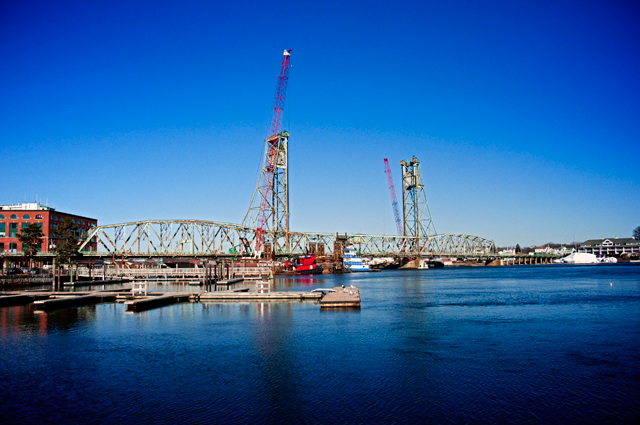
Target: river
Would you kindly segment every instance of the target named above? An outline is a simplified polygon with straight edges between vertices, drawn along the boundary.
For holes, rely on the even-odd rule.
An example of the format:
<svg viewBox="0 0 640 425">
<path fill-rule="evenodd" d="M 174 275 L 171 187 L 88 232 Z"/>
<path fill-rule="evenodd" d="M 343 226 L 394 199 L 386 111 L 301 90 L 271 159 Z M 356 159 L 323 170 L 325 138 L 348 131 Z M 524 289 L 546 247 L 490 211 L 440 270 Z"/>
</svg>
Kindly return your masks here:
<svg viewBox="0 0 640 425">
<path fill-rule="evenodd" d="M 0 308 L 0 423 L 417 423 L 629 423 L 640 417 L 640 264 L 604 264 L 458 268 L 276 278 L 275 290 L 306 290 L 344 285 L 359 285 L 362 298 L 361 310 L 324 311 L 313 302 L 223 303 L 183 303 L 139 313 L 125 313 L 122 304 L 109 303 L 42 313 L 29 306 Z M 162 285 L 157 289 L 174 290 L 178 286 Z"/>
</svg>

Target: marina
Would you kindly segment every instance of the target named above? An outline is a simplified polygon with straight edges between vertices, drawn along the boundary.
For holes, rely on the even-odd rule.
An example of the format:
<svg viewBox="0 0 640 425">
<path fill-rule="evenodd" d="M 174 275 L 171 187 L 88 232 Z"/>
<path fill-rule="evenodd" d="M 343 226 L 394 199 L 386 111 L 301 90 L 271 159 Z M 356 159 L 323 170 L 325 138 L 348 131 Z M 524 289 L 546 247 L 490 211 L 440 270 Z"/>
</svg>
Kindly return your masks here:
<svg viewBox="0 0 640 425">
<path fill-rule="evenodd" d="M 145 311 L 181 302 L 216 301 L 238 302 L 279 300 L 294 301 L 320 301 L 326 294 L 321 291 L 269 291 L 270 285 L 269 281 L 254 283 L 254 290 L 250 291 L 249 287 L 244 285 L 243 278 L 235 278 L 214 283 L 208 287 L 214 287 L 215 291 L 183 292 L 153 292 L 147 290 L 147 283 L 135 284 L 130 288 L 123 288 L 116 290 L 107 290 L 88 292 L 70 292 L 48 291 L 29 292 L 17 291 L 6 291 L 0 294 L 0 307 L 33 304 L 36 310 L 50 311 L 55 309 L 70 308 L 108 302 L 123 302 L 127 311 L 134 312 Z M 353 300 L 351 304 L 335 305 L 335 307 L 346 306 L 353 306 Z M 357 293 L 357 301 L 358 307 L 360 300 L 359 293 Z M 93 284 L 102 285 L 99 281 Z"/>
</svg>

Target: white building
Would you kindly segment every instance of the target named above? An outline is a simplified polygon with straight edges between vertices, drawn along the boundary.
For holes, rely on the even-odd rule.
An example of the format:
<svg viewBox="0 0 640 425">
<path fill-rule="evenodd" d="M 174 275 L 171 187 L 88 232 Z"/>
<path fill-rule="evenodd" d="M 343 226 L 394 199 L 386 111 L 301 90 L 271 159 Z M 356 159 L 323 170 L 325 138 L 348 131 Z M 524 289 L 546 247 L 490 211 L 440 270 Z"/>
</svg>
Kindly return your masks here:
<svg viewBox="0 0 640 425">
<path fill-rule="evenodd" d="M 640 253 L 640 241 L 632 238 L 620 238 L 616 237 L 614 238 L 606 238 L 587 240 L 579 245 L 579 252 L 584 252 L 598 255 L 615 254 L 635 254 Z"/>
</svg>

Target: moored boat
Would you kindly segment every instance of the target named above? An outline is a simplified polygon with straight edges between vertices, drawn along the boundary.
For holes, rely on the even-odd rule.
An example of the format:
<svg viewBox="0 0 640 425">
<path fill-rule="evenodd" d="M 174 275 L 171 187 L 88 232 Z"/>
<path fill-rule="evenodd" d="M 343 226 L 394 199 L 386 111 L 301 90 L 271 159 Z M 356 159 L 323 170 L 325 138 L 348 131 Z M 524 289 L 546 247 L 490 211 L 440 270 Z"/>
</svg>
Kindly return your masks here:
<svg viewBox="0 0 640 425">
<path fill-rule="evenodd" d="M 561 263 L 574 264 L 594 264 L 598 262 L 596 255 L 588 253 L 574 252 L 568 256 L 561 259 L 557 262 Z"/>
<path fill-rule="evenodd" d="M 363 272 L 370 271 L 370 267 L 368 263 L 363 262 L 363 261 L 358 255 L 356 250 L 352 245 L 344 249 L 343 263 L 345 270 L 349 271 L 358 272 Z"/>
<path fill-rule="evenodd" d="M 293 265 L 295 271 L 299 274 L 321 274 L 323 270 L 321 266 L 317 265 L 316 260 L 314 255 L 307 255 L 300 257 L 296 258 Z"/>
</svg>

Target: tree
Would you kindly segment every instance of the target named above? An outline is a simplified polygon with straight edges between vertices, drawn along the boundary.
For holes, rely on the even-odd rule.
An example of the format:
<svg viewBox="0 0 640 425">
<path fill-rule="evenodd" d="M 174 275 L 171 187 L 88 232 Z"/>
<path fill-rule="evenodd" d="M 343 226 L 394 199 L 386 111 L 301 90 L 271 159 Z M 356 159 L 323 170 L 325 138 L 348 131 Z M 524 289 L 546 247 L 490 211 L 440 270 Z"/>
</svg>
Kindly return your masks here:
<svg viewBox="0 0 640 425">
<path fill-rule="evenodd" d="M 55 247 L 53 251 L 56 255 L 56 259 L 60 264 L 65 263 L 71 263 L 72 260 L 79 259 L 82 255 L 79 251 L 79 228 L 76 224 L 72 222 L 70 218 L 65 218 L 58 226 L 54 235 Z"/>
<path fill-rule="evenodd" d="M 636 240 L 640 240 L 640 225 L 633 230 L 633 238 Z"/>
<path fill-rule="evenodd" d="M 522 249 L 521 251 L 521 248 L 519 244 L 516 244 L 515 251 L 517 253 L 521 253 Z"/>
<path fill-rule="evenodd" d="M 27 251 L 24 252 L 24 254 L 29 256 L 29 267 L 32 268 L 32 258 L 40 248 L 43 235 L 40 225 L 36 223 L 29 223 L 25 228 L 24 226 L 18 236 L 19 241 L 24 245 L 26 245 Z"/>
</svg>

